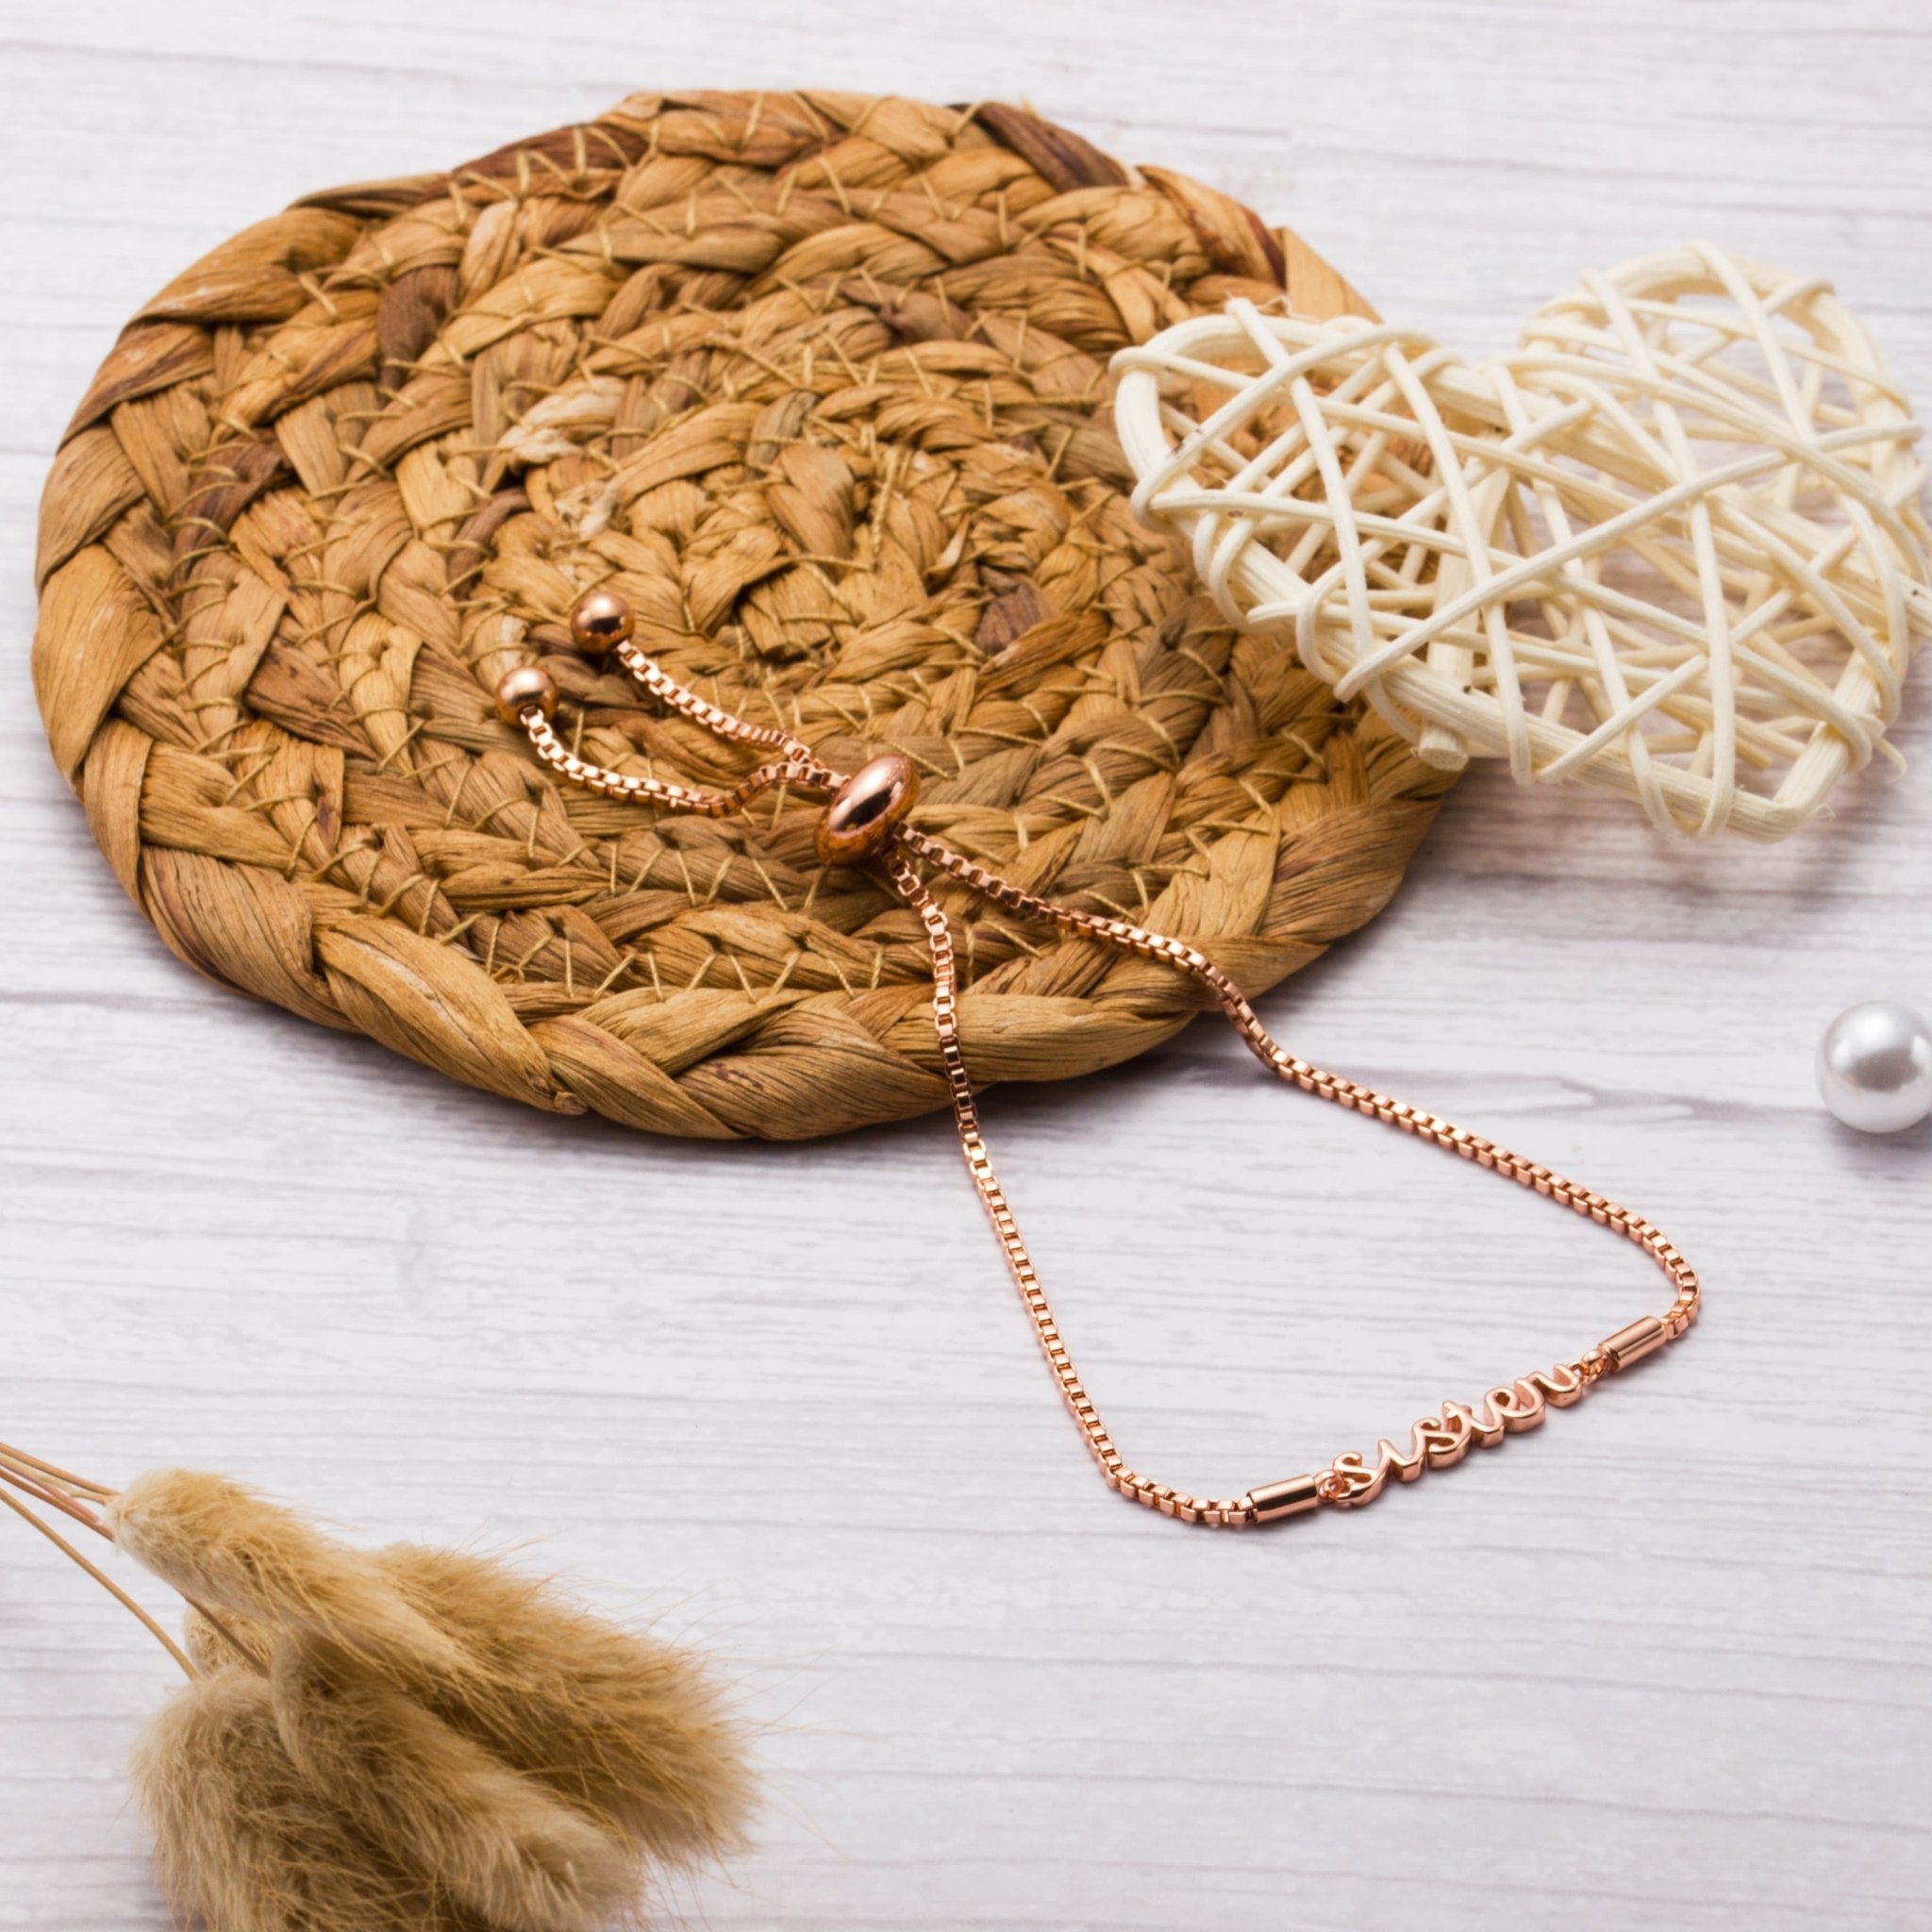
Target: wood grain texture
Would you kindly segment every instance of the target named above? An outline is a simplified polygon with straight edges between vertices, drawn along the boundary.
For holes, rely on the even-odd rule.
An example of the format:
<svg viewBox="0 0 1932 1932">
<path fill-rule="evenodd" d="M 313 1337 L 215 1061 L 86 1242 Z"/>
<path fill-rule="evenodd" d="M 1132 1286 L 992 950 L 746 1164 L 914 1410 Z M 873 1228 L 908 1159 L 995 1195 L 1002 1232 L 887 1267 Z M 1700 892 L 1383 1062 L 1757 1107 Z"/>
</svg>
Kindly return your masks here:
<svg viewBox="0 0 1932 1932">
<path fill-rule="evenodd" d="M 947 99 L 1018 92 L 1114 152 L 1160 158 L 1297 225 L 1382 305 L 1479 355 L 1582 268 L 1694 235 L 1835 276 L 1922 399 L 1932 395 L 1932 26 L 1908 4 L 1288 8 L 1078 4 L 925 8 L 732 5 L 637 14 L 552 0 L 538 41 L 509 5 L 45 8 L 0 7 L 6 416 L 0 431 L 1 831 L 12 886 L 0 919 L 6 1433 L 109 1477 L 171 1458 L 244 1472 L 369 1532 L 511 1543 L 708 1643 L 744 1678 L 772 1785 L 759 1856 L 673 1901 L 691 1922 L 736 1932 L 1180 1932 L 1585 1925 L 1606 1928 L 1919 1927 L 1932 1912 L 1932 1478 L 1924 1454 L 1932 1127 L 1879 1143 L 1836 1130 L 1811 1096 L 1810 1051 L 1838 1008 L 1883 992 L 1932 1006 L 1932 705 L 1908 703 L 1908 774 L 1850 780 L 1839 816 L 1781 849 L 1665 847 L 1620 805 L 1572 791 L 1524 799 L 1489 772 L 1460 787 L 1391 912 L 1263 1008 L 1289 1046 L 1520 1147 L 1653 1215 L 1706 1271 L 1709 1313 L 1686 1346 L 1528 1440 L 1376 1506 L 1267 1537 L 1200 1537 L 1104 1493 L 1047 1386 L 942 1125 L 800 1148 L 685 1146 L 525 1113 L 195 982 L 128 908 L 45 754 L 26 685 L 34 508 L 57 434 L 124 314 L 213 241 L 319 183 L 430 167 L 651 84 L 826 82 Z M 988 1125 L 1074 1344 L 1130 1457 L 1199 1487 L 1240 1486 L 1370 1441 L 1434 1402 L 1598 1336 L 1657 1292 L 1638 1255 L 1424 1149 L 1260 1082 L 1234 1040 L 1203 1022 L 1147 1063 L 1059 1091 L 996 1094 Z M 0 1927 L 162 1928 L 118 1762 L 166 1667 L 125 1616 L 57 1562 L 9 1541 L 0 1570 Z"/>
</svg>

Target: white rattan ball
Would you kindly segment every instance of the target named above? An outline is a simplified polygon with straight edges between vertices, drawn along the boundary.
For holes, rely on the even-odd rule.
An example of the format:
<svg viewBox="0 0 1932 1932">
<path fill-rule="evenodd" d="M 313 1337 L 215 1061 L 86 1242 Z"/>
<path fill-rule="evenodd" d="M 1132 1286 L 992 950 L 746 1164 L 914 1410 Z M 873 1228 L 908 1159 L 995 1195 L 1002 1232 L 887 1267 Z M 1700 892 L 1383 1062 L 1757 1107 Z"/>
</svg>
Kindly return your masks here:
<svg viewBox="0 0 1932 1932">
<path fill-rule="evenodd" d="M 1516 353 L 1472 366 L 1411 329 L 1351 318 L 1321 323 L 1233 302 L 1224 314 L 1185 321 L 1117 358 L 1119 437 L 1140 478 L 1137 508 L 1188 535 L 1202 579 L 1236 623 L 1291 635 L 1303 662 L 1346 696 L 1360 692 L 1433 763 L 1453 768 L 1474 755 L 1507 758 L 1519 782 L 1578 778 L 1633 797 L 1659 825 L 1780 838 L 1821 809 L 1837 780 L 1882 750 L 1914 644 L 1932 629 L 1917 425 L 1866 330 L 1822 279 L 1793 277 L 1698 244 L 1597 273 L 1531 319 Z"/>
</svg>

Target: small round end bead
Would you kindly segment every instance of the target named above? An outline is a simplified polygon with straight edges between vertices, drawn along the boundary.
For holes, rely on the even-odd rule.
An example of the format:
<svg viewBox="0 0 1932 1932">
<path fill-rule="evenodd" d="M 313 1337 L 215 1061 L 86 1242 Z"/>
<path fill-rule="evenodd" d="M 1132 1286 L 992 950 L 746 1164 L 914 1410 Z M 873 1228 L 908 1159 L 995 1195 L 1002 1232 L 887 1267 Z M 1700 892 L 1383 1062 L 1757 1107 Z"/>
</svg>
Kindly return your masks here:
<svg viewBox="0 0 1932 1932">
<path fill-rule="evenodd" d="M 496 708 L 505 722 L 511 724 L 521 724 L 527 710 L 534 707 L 546 720 L 554 714 L 558 694 L 554 679 L 538 665 L 526 665 L 514 668 L 500 680 L 495 692 Z"/>
<path fill-rule="evenodd" d="M 633 637 L 634 616 L 628 602 L 608 590 L 595 590 L 585 594 L 574 608 L 571 618 L 572 636 L 578 649 L 588 654 L 607 654 Z"/>
</svg>

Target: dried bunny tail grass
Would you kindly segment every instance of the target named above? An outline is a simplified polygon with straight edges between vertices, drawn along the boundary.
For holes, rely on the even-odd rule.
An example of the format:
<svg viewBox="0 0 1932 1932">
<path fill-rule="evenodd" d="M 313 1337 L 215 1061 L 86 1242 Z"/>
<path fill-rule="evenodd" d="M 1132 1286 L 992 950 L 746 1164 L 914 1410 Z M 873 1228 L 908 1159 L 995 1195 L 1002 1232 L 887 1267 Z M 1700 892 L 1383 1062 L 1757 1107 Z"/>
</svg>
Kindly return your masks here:
<svg viewBox="0 0 1932 1932">
<path fill-rule="evenodd" d="M 163 1881 L 180 1910 L 212 1932 L 593 1932 L 614 1923 L 637 1924 L 647 1858 L 682 1863 L 739 1847 L 752 1790 L 741 1742 L 707 1669 L 687 1654 L 627 1633 L 492 1561 L 405 1545 L 369 1554 L 338 1543 L 232 1479 L 183 1471 L 150 1472 L 116 1496 L 1 1450 L 0 1500 L 20 1487 L 114 1541 L 189 1600 L 182 1651 L 127 1598 L 192 1677 L 141 1733 L 130 1770 Z"/>
<path fill-rule="evenodd" d="M 480 1668 L 462 1678 L 431 1679 L 421 1687 L 425 1700 L 501 1758 L 606 1822 L 637 1848 L 664 1862 L 694 1861 L 741 1848 L 754 1790 L 741 1727 L 728 1717 L 712 1674 L 689 1653 L 634 1635 L 572 1603 L 551 1587 L 477 1557 L 398 1544 L 377 1554 L 378 1564 L 408 1599 L 463 1645 Z"/>
<path fill-rule="evenodd" d="M 301 1636 L 285 1641 L 275 1652 L 270 1680 L 281 1740 L 320 1804 L 328 1807 L 390 1856 L 510 1932 L 593 1932 L 636 1899 L 642 1880 L 636 1857 L 615 1839 L 538 1783 L 497 1761 L 488 1750 L 377 1677 L 362 1660 L 329 1641 Z"/>
<path fill-rule="evenodd" d="M 199 1678 L 175 1693 L 144 1727 L 131 1765 L 137 1796 L 155 1836 L 161 1878 L 178 1911 L 205 1922 L 208 1932 L 488 1932 L 487 1921 L 444 1901 L 385 1861 L 371 1844 L 320 1803 L 291 1763 L 279 1736 L 265 1678 L 231 1668 Z"/>
<path fill-rule="evenodd" d="M 239 1665 L 265 1673 L 275 1641 L 271 1630 L 233 1610 L 223 1612 L 219 1618 L 192 1605 L 184 1616 L 182 1633 L 187 1655 L 198 1672 L 212 1673 Z"/>
<path fill-rule="evenodd" d="M 444 1669 L 459 1669 L 463 1658 L 449 1638 L 404 1601 L 369 1555 L 329 1540 L 296 1514 L 226 1476 L 179 1470 L 151 1472 L 139 1477 L 108 1504 L 104 1515 L 118 1545 L 189 1598 L 244 1617 L 316 1630 L 363 1654 L 416 1657 Z"/>
</svg>

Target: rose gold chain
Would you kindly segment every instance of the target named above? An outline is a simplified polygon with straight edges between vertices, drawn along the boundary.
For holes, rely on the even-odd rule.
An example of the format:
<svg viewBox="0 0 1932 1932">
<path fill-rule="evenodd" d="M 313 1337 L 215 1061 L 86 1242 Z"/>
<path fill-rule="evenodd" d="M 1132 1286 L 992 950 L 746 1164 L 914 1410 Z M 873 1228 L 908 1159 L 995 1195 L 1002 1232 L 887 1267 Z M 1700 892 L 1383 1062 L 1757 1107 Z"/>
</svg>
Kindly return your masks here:
<svg viewBox="0 0 1932 1932">
<path fill-rule="evenodd" d="M 708 791 L 641 775 L 623 774 L 588 762 L 564 745 L 549 724 L 539 718 L 528 732 L 539 758 L 568 780 L 597 793 L 629 802 L 649 803 L 701 817 L 733 816 L 764 790 L 789 783 L 820 790 L 826 775 L 821 766 L 792 761 L 762 765 L 727 791 Z"/>
<path fill-rule="evenodd" d="M 1102 919 L 1031 894 L 917 830 L 908 828 L 899 835 L 903 847 L 1011 911 L 1094 938 L 1186 971 L 1211 993 L 1263 1066 L 1303 1091 L 1400 1127 L 1568 1207 L 1638 1243 L 1664 1273 L 1676 1296 L 1669 1312 L 1631 1325 L 1646 1331 L 1655 1321 L 1664 1340 L 1675 1340 L 1695 1318 L 1701 1292 L 1695 1271 L 1658 1228 L 1606 1197 L 1442 1119 L 1291 1056 L 1273 1040 L 1237 986 L 1196 947 L 1119 919 Z M 1201 1498 L 1141 1477 L 1122 1458 L 1075 1371 L 987 1151 L 958 1035 L 955 952 L 946 917 L 908 858 L 895 852 L 888 862 L 895 886 L 923 919 L 933 961 L 935 1022 L 964 1156 L 1043 1350 L 1107 1482 L 1134 1501 L 1191 1523 L 1229 1527 L 1257 1520 L 1253 1491 L 1240 1499 Z M 1571 1364 L 1586 1386 L 1616 1365 L 1602 1345 Z M 1327 1486 L 1316 1482 L 1322 1500 L 1343 1500 Z M 1638 1337 L 1622 1330 L 1625 1361 Z"/>
<path fill-rule="evenodd" d="M 501 687 L 501 708 L 524 726 L 538 756 L 566 779 L 609 796 L 711 816 L 733 814 L 764 789 L 784 784 L 829 799 L 817 838 L 827 862 L 868 862 L 881 867 L 924 926 L 932 965 L 934 1026 L 963 1156 L 1049 1367 L 1108 1484 L 1139 1504 L 1189 1523 L 1231 1528 L 1271 1522 L 1327 1504 L 1349 1508 L 1375 1499 L 1391 1474 L 1405 1482 L 1541 1421 L 1546 1404 L 1567 1405 L 1602 1379 L 1680 1337 L 1697 1316 L 1701 1291 L 1695 1271 L 1657 1227 L 1603 1195 L 1436 1116 L 1293 1057 L 1274 1041 L 1233 980 L 1196 947 L 1122 920 L 1080 911 L 1030 892 L 906 822 L 917 793 L 917 776 L 904 758 L 882 757 L 850 778 L 822 764 L 803 741 L 780 728 L 753 725 L 677 685 L 628 641 L 628 613 L 607 593 L 591 593 L 573 622 L 581 643 L 591 644 L 583 614 L 599 596 L 623 621 L 616 653 L 639 682 L 663 703 L 722 738 L 783 753 L 725 791 L 707 791 L 591 764 L 565 747 L 548 723 L 556 693 L 540 673 L 512 672 Z M 1450 1402 L 1414 1425 L 1408 1453 L 1384 1439 L 1373 1469 L 1361 1455 L 1339 1456 L 1327 1470 L 1257 1486 L 1238 1497 L 1206 1498 L 1154 1482 L 1126 1464 L 1081 1381 L 989 1154 L 959 1034 L 958 960 L 950 924 L 915 859 L 1013 912 L 1172 966 L 1192 977 L 1220 1007 L 1267 1070 L 1301 1090 L 1418 1136 L 1573 1209 L 1637 1244 L 1661 1269 L 1675 1296 L 1665 1314 L 1642 1316 L 1575 1358 L 1491 1390 L 1476 1407 Z M 594 641 L 611 648 L 607 622 Z"/>
</svg>

